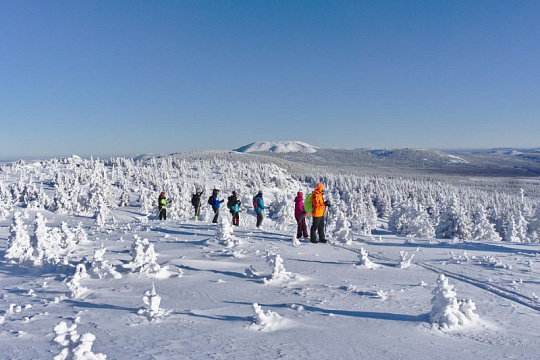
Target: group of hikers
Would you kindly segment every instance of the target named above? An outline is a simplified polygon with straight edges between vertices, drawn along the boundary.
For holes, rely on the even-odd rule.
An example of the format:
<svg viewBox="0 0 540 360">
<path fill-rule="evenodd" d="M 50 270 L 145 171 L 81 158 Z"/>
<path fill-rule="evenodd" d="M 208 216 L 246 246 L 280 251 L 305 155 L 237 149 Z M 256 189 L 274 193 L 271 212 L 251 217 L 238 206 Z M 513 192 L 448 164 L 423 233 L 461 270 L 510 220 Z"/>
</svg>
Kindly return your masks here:
<svg viewBox="0 0 540 360">
<path fill-rule="evenodd" d="M 330 202 L 324 200 L 324 184 L 318 183 L 315 190 L 310 193 L 304 201 L 303 192 L 298 192 L 295 201 L 295 216 L 297 223 L 297 238 L 309 239 L 313 243 L 326 243 L 324 217 L 325 217 L 326 207 L 330 207 Z M 239 227 L 239 214 L 241 202 L 236 191 L 233 191 L 231 196 L 228 196 L 226 205 L 232 216 L 232 224 Z M 260 228 L 262 224 L 264 216 L 264 210 L 270 208 L 264 205 L 263 195 L 263 191 L 259 191 L 253 198 L 253 207 L 257 217 L 256 227 Z M 221 205 L 225 200 L 218 198 L 220 189 L 213 189 L 212 194 L 208 199 L 208 203 L 214 212 L 212 223 L 217 223 Z M 198 190 L 193 195 L 191 201 L 194 208 L 195 215 L 194 216 L 195 220 L 199 220 L 200 212 L 202 203 L 201 198 L 204 192 Z M 167 206 L 171 201 L 167 200 L 164 192 L 161 192 L 158 199 L 159 213 L 159 220 L 166 220 L 166 212 Z M 309 236 L 308 235 L 306 218 L 311 212 L 313 219 Z"/>
</svg>

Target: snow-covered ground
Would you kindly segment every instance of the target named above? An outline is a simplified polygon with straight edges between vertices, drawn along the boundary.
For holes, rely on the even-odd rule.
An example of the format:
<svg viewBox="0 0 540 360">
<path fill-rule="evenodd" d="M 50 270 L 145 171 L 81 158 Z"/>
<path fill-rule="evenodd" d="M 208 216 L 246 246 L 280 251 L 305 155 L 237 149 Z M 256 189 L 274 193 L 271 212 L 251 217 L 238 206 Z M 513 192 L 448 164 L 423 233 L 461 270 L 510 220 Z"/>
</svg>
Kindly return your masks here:
<svg viewBox="0 0 540 360">
<path fill-rule="evenodd" d="M 136 209 L 125 208 L 114 212 L 116 223 L 100 231 L 90 231 L 87 242 L 76 247 L 72 259 L 92 259 L 95 250 L 105 246 L 104 258 L 121 274 L 121 278 L 83 278 L 79 284 L 87 290 L 75 299 L 67 285 L 72 275 L 68 273 L 26 269 L 4 262 L 0 265 L 3 317 L 0 355 L 4 359 L 46 359 L 59 354 L 62 347 L 53 341 L 53 329 L 58 323 L 76 324 L 79 335 L 89 332 L 95 336 L 93 352 L 107 355 L 109 359 L 301 358 L 351 358 L 390 359 L 401 358 L 418 359 L 439 358 L 484 359 L 501 358 L 534 359 L 540 349 L 540 299 L 534 294 L 540 294 L 540 262 L 538 245 L 466 243 L 403 239 L 380 231 L 380 235 L 356 236 L 351 245 L 301 243 L 293 247 L 292 234 L 277 230 L 269 220 L 262 230 L 254 229 L 252 215 L 244 215 L 242 227 L 234 229 L 235 244 L 225 244 L 216 237 L 217 226 L 206 222 L 145 221 L 135 215 Z M 472 299 L 476 304 L 478 321 L 448 331 L 430 322 L 433 294 L 439 274 L 445 274 L 461 299 Z M 157 262 L 161 267 L 168 266 L 169 277 L 159 279 L 152 273 L 133 272 L 125 266 L 131 262 L 130 248 L 136 237 L 148 239 L 158 253 Z M 161 300 L 159 307 L 164 313 L 149 317 L 138 313 L 145 306 L 142 296 L 153 287 Z M 45 214 L 53 223 L 82 221 L 85 229 L 93 227 L 93 220 Z M 379 266 L 372 268 L 359 266 L 362 248 L 366 250 L 371 262 Z M 400 268 L 400 250 L 414 256 L 410 267 Z M 271 259 L 272 255 L 279 255 L 284 269 L 276 271 Z M 255 308 L 256 303 L 266 317 L 262 322 Z M 8 235 L 5 225 L 0 235 L 4 240 Z"/>
<path fill-rule="evenodd" d="M 106 168 L 74 158 L 59 163 L 18 165 L 2 174 L 2 184 L 19 184 L 24 201 L 0 206 L 0 329 L 0 359 L 314 359 L 537 359 L 540 348 L 540 244 L 502 241 L 491 242 L 401 237 L 389 231 L 387 221 L 379 219 L 370 236 L 358 231 L 340 216 L 340 221 L 329 223 L 328 235 L 334 244 L 313 244 L 304 240 L 294 242 L 295 224 L 279 214 L 292 214 L 292 203 L 285 195 L 295 189 L 308 187 L 274 168 L 256 164 L 262 179 L 254 180 L 253 189 L 262 188 L 275 216 L 266 218 L 262 229 L 256 229 L 247 186 L 239 188 L 243 203 L 239 228 L 230 226 L 230 214 L 223 208 L 220 224 L 213 224 L 204 198 L 202 221 L 191 220 L 191 210 L 186 191 L 175 190 L 169 183 L 180 182 L 207 189 L 213 187 L 230 188 L 227 166 L 202 164 L 198 172 L 184 167 L 178 177 L 163 180 L 173 197 L 170 220 L 157 221 L 143 189 L 154 187 L 150 181 L 127 195 L 129 176 L 120 176 L 120 162 Z M 249 182 L 252 176 L 249 165 L 234 164 L 236 181 Z M 57 188 L 66 181 L 76 194 L 62 194 Z M 89 178 L 97 174 L 116 186 L 111 188 Z M 106 204 L 115 188 L 120 206 Z M 123 165 L 133 180 L 137 171 L 128 161 Z M 43 188 L 31 190 L 22 183 L 41 182 Z M 265 171 L 274 174 L 271 187 Z M 12 197 L 0 187 L 4 200 Z M 167 161 L 155 166 L 164 169 Z M 79 174 L 71 181 L 69 173 Z"/>
</svg>

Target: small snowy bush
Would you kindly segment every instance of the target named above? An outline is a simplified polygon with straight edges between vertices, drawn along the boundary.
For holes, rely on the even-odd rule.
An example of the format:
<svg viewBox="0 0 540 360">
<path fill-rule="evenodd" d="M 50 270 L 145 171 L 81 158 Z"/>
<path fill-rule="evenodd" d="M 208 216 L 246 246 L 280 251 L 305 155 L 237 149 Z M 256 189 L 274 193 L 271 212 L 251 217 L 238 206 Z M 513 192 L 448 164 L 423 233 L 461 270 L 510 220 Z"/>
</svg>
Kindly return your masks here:
<svg viewBox="0 0 540 360">
<path fill-rule="evenodd" d="M 379 267 L 379 265 L 375 264 L 368 258 L 368 254 L 366 250 L 362 247 L 360 250 L 359 258 L 359 262 L 355 265 L 357 266 L 355 267 L 362 268 L 374 269 Z"/>
<path fill-rule="evenodd" d="M 408 258 L 408 253 L 404 251 L 400 251 L 400 260 L 398 264 L 398 268 L 404 269 L 410 267 L 413 257 L 414 259 L 414 254 L 411 254 L 410 258 L 409 256 Z"/>
<path fill-rule="evenodd" d="M 270 277 L 262 280 L 266 284 L 280 283 L 278 282 L 290 280 L 295 278 L 295 275 L 291 273 L 286 271 L 283 264 L 283 260 L 280 255 L 271 252 L 267 252 L 266 259 L 268 263 L 272 268 L 272 273 Z"/>
<path fill-rule="evenodd" d="M 107 356 L 101 353 L 95 354 L 92 351 L 93 342 L 95 341 L 95 336 L 90 333 L 86 333 L 82 336 L 77 333 L 77 325 L 75 324 L 69 327 L 67 326 L 66 322 L 61 322 L 54 327 L 55 336 L 54 341 L 62 347 L 60 354 L 54 357 L 54 360 L 106 360 Z"/>
<path fill-rule="evenodd" d="M 167 312 L 159 308 L 161 301 L 161 297 L 156 293 L 154 284 L 152 284 L 152 289 L 145 291 L 143 298 L 143 303 L 148 306 L 140 308 L 137 312 L 140 315 L 147 317 L 147 319 L 151 321 L 152 319 L 166 315 Z"/>
<path fill-rule="evenodd" d="M 442 330 L 454 330 L 464 326 L 475 324 L 478 319 L 478 315 L 474 313 L 476 306 L 472 300 L 462 301 L 458 301 L 456 297 L 457 295 L 452 286 L 448 283 L 448 279 L 442 274 L 438 278 L 436 288 L 432 291 L 433 297 L 431 301 L 432 307 L 430 314 L 430 322 L 438 327 Z"/>
<path fill-rule="evenodd" d="M 269 310 L 266 312 L 264 312 L 259 304 L 255 303 L 253 305 L 254 312 L 253 319 L 254 320 L 250 327 L 251 329 L 265 332 L 269 332 L 278 330 L 289 327 L 289 321 L 283 318 L 275 312 Z"/>
</svg>

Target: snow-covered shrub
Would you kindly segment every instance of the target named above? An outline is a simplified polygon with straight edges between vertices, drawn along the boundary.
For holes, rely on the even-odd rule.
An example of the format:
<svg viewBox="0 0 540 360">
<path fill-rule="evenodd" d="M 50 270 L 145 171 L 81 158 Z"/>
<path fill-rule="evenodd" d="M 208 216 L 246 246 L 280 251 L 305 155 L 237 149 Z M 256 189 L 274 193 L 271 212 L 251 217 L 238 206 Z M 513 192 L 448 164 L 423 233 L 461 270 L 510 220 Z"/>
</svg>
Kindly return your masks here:
<svg viewBox="0 0 540 360">
<path fill-rule="evenodd" d="M 168 278 L 174 274 L 168 270 L 168 266 L 161 267 L 157 262 L 157 258 L 158 254 L 155 252 L 153 244 L 149 243 L 148 239 L 142 239 L 135 234 L 135 239 L 132 245 L 130 253 L 132 257 L 131 263 L 123 266 L 126 268 L 131 269 L 132 272 L 138 271 L 139 273 L 144 275 L 162 279 L 164 278 Z M 181 275 L 180 273 L 175 275 Z"/>
<path fill-rule="evenodd" d="M 157 258 L 158 254 L 154 251 L 154 245 L 149 243 L 148 239 L 142 239 L 136 235 L 134 237 L 134 241 L 132 245 L 130 253 L 132 257 L 132 259 L 129 265 L 133 272 L 137 271 L 141 274 L 147 274 L 156 272 L 160 270 L 160 266 L 157 262 Z"/>
<path fill-rule="evenodd" d="M 359 258 L 359 262 L 355 265 L 356 267 L 363 268 L 374 269 L 379 267 L 381 265 L 378 265 L 374 263 L 368 258 L 368 254 L 366 250 L 362 247 L 360 250 Z"/>
<path fill-rule="evenodd" d="M 409 256 L 408 258 L 408 253 L 404 251 L 400 251 L 400 260 L 398 264 L 398 268 L 404 269 L 410 267 L 413 257 L 414 259 L 414 254 L 411 254 L 410 258 Z"/>
<path fill-rule="evenodd" d="M 234 236 L 233 237 L 234 229 L 232 223 L 230 223 L 226 217 L 222 217 L 218 225 L 216 232 L 216 237 L 224 246 L 231 247 L 235 245 Z"/>
<path fill-rule="evenodd" d="M 343 213 L 339 213 L 336 223 L 334 232 L 334 236 L 336 240 L 346 244 L 351 244 L 352 242 L 350 231 L 350 224 L 346 217 L 345 217 Z"/>
<path fill-rule="evenodd" d="M 144 304 L 148 307 L 141 307 L 137 312 L 137 314 L 147 317 L 147 319 L 151 321 L 152 319 L 166 315 L 167 311 L 160 309 L 161 297 L 156 293 L 154 284 L 152 284 L 152 289 L 145 291 L 143 298 Z"/>
<path fill-rule="evenodd" d="M 10 229 L 10 236 L 7 240 L 7 246 L 4 257 L 5 258 L 21 265 L 28 265 L 32 258 L 34 249 L 31 244 L 30 237 L 22 220 L 20 212 L 15 212 Z"/>
<path fill-rule="evenodd" d="M 478 319 L 478 315 L 474 313 L 476 306 L 472 300 L 462 301 L 458 301 L 456 292 L 453 289 L 453 285 L 448 284 L 448 280 L 442 273 L 438 278 L 436 288 L 432 291 L 433 297 L 431 301 L 432 309 L 430 313 L 430 322 L 435 325 L 440 329 L 445 330 L 454 330 L 464 326 L 475 324 Z"/>
<path fill-rule="evenodd" d="M 266 284 L 280 283 L 278 282 L 290 280 L 295 278 L 295 275 L 289 272 L 287 272 L 283 264 L 283 260 L 279 254 L 275 254 L 269 251 L 268 251 L 266 256 L 266 260 L 272 268 L 272 273 L 270 277 L 262 280 Z"/>
<path fill-rule="evenodd" d="M 119 279 L 122 278 L 121 274 L 116 271 L 114 267 L 108 261 L 104 259 L 104 255 L 107 249 L 102 245 L 100 249 L 95 249 L 93 259 L 90 263 L 88 273 L 94 278 L 104 278 L 111 277 L 115 279 Z"/>
<path fill-rule="evenodd" d="M 58 266 L 61 262 L 61 256 L 63 252 L 60 246 L 60 240 L 57 233 L 48 230 L 46 226 L 46 221 L 40 213 L 37 213 L 34 221 L 34 233 L 31 237 L 31 243 L 34 250 L 32 258 L 35 266 Z"/>
<path fill-rule="evenodd" d="M 66 322 L 61 322 L 54 327 L 55 336 L 54 341 L 62 347 L 61 353 L 54 357 L 54 360 L 106 360 L 107 356 L 101 353 L 95 354 L 92 351 L 93 342 L 95 341 L 95 336 L 90 333 L 86 333 L 82 336 L 77 333 L 77 325 L 75 324 L 69 327 L 67 326 Z"/>
<path fill-rule="evenodd" d="M 80 283 L 81 280 L 87 278 L 88 276 L 85 265 L 83 264 L 78 264 L 76 268 L 75 272 L 66 282 L 67 286 L 71 292 L 70 297 L 74 299 L 78 299 L 83 295 L 88 292 L 88 289 L 82 286 Z"/>
<path fill-rule="evenodd" d="M 253 322 L 250 327 L 251 329 L 259 331 L 269 332 L 287 328 L 291 326 L 290 321 L 281 317 L 279 314 L 270 310 L 264 312 L 259 304 L 255 303 L 253 305 L 254 314 L 253 317 Z"/>
<path fill-rule="evenodd" d="M 278 194 L 269 211 L 269 218 L 273 219 L 276 223 L 278 229 L 285 230 L 289 225 L 295 224 L 294 211 L 294 200 L 291 196 L 293 195 L 288 196 L 282 193 Z"/>
<path fill-rule="evenodd" d="M 107 218 L 110 212 L 110 211 L 105 201 L 101 198 L 98 199 L 97 207 L 96 211 L 94 215 L 95 222 L 95 226 L 99 229 L 103 229 L 105 227 L 106 221 Z"/>
</svg>

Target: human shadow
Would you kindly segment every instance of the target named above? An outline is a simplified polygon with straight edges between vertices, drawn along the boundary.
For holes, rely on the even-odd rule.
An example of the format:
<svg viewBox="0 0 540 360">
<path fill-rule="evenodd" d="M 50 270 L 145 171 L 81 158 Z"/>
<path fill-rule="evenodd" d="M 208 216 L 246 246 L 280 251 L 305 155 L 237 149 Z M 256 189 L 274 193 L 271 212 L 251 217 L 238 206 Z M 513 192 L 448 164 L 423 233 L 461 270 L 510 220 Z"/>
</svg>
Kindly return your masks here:
<svg viewBox="0 0 540 360">
<path fill-rule="evenodd" d="M 287 259 L 290 261 L 295 261 L 309 263 L 313 263 L 329 265 L 348 265 L 355 264 L 355 262 L 353 261 L 330 261 L 310 260 L 302 259 L 292 258 Z"/>
</svg>

